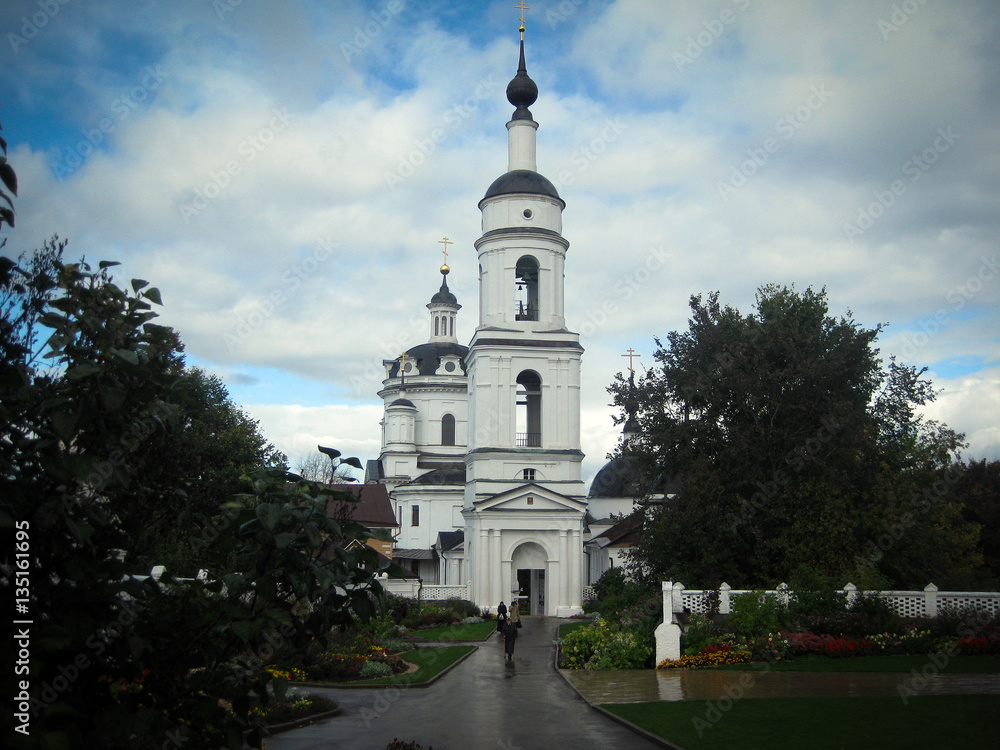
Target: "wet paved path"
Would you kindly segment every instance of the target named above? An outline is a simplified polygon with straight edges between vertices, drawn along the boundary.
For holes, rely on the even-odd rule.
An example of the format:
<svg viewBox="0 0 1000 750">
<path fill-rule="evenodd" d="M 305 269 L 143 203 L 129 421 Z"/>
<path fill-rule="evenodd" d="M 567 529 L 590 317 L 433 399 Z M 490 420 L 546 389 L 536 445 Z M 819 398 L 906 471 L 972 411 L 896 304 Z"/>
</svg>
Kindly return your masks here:
<svg viewBox="0 0 1000 750">
<path fill-rule="evenodd" d="M 740 685 L 743 697 L 758 698 L 791 697 L 860 697 L 899 696 L 898 685 L 913 685 L 913 675 L 908 673 L 816 673 L 751 670 L 729 671 L 689 670 L 668 671 L 646 670 L 614 670 L 610 671 L 564 670 L 563 674 L 588 701 L 595 704 L 693 700 L 715 700 L 725 697 L 727 687 L 731 691 Z M 953 674 L 949 675 L 932 675 L 920 679 L 919 695 L 970 694 L 1000 694 L 1000 674 Z"/>
<path fill-rule="evenodd" d="M 315 690 L 336 700 L 344 711 L 338 716 L 317 724 L 277 735 L 268 740 L 268 750 L 381 750 L 395 738 L 440 750 L 546 750 L 550 748 L 597 748 L 601 750 L 642 750 L 659 747 L 587 706 L 553 667 L 555 633 L 564 620 L 525 616 L 512 664 L 504 661 L 502 640 L 494 636 L 480 645 L 480 649 L 428 688 L 392 689 L 333 689 Z"/>
</svg>

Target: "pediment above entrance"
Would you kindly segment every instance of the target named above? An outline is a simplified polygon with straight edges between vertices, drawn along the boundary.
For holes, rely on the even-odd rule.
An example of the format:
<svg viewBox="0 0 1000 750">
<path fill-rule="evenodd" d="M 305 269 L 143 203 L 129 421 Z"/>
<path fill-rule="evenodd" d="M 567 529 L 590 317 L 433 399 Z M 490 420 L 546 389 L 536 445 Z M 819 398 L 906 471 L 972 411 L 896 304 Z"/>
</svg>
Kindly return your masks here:
<svg viewBox="0 0 1000 750">
<path fill-rule="evenodd" d="M 586 509 L 586 502 L 553 491 L 535 484 L 530 483 L 474 502 L 474 507 L 477 512 L 496 511 L 558 511 L 578 513 L 583 513 Z"/>
</svg>

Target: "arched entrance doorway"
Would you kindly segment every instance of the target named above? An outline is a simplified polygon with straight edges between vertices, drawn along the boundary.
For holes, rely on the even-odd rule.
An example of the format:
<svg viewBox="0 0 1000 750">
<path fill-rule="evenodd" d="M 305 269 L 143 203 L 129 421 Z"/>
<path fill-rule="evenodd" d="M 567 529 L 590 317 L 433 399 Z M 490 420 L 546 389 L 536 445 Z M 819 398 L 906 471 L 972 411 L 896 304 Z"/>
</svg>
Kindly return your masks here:
<svg viewBox="0 0 1000 750">
<path fill-rule="evenodd" d="M 527 605 L 524 609 L 531 614 L 545 614 L 545 583 L 548 560 L 544 547 L 535 542 L 526 542 L 519 545 L 512 554 L 512 562 L 511 599 L 519 599 Z"/>
</svg>

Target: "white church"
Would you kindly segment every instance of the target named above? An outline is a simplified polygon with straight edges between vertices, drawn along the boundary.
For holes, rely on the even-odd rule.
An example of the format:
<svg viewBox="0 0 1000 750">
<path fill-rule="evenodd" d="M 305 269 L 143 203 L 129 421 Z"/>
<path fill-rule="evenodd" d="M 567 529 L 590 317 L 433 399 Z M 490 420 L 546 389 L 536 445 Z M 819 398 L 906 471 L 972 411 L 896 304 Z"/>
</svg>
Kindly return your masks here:
<svg viewBox="0 0 1000 750">
<path fill-rule="evenodd" d="M 612 514 L 629 514 L 633 507 L 634 482 L 626 460 L 612 461 L 596 476 L 588 493 L 581 476 L 581 346 L 578 334 L 568 330 L 564 312 L 565 271 L 569 242 L 562 236 L 563 201 L 553 184 L 536 170 L 536 123 L 529 109 L 539 92 L 526 70 L 522 24 L 519 67 L 506 92 L 515 110 L 508 124 L 508 170 L 490 185 L 479 203 L 483 233 L 475 243 L 479 266 L 478 324 L 468 346 L 460 344 L 456 334 L 461 306 L 447 285 L 448 264 L 441 266 L 441 288 L 430 298 L 428 342 L 409 349 L 397 359 L 384 362 L 382 440 L 379 459 L 367 462 L 365 481 L 386 485 L 399 527 L 392 559 L 417 574 L 422 586 L 433 585 L 492 612 L 500 602 L 520 598 L 532 613 L 566 617 L 582 612 L 583 590 L 617 559 L 601 534 L 613 526 Z"/>
</svg>

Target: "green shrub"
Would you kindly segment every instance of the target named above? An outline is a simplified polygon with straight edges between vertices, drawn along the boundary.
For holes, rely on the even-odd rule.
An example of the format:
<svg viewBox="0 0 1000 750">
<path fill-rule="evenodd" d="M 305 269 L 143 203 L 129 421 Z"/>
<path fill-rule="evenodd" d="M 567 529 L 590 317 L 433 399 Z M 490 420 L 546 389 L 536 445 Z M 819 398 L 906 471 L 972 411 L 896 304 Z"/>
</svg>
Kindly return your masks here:
<svg viewBox="0 0 1000 750">
<path fill-rule="evenodd" d="M 479 607 L 471 601 L 464 600 L 457 598 L 450 598 L 444 603 L 446 607 L 454 611 L 458 616 L 459 620 L 471 617 L 478 617 L 482 615 Z"/>
<path fill-rule="evenodd" d="M 585 669 L 636 669 L 651 666 L 650 661 L 653 654 L 653 645 L 644 641 L 637 633 L 629 631 L 612 631 L 604 642 L 599 644 L 593 655 L 585 664 Z"/>
<path fill-rule="evenodd" d="M 732 596 L 731 611 L 726 620 L 727 624 L 736 635 L 746 638 L 756 638 L 781 631 L 783 621 L 787 619 L 787 608 L 778 599 L 776 595 L 759 590 Z"/>
<path fill-rule="evenodd" d="M 374 678 L 389 677 L 393 675 L 393 668 L 387 663 L 379 661 L 367 661 L 361 667 L 358 673 L 358 679 L 369 679 Z"/>
<path fill-rule="evenodd" d="M 715 643 L 725 631 L 724 627 L 716 622 L 711 616 L 702 614 L 695 614 L 690 619 L 686 633 L 682 637 L 683 654 L 693 655 L 698 654 L 707 646 Z"/>
<path fill-rule="evenodd" d="M 592 626 L 577 628 L 567 635 L 562 644 L 563 667 L 569 669 L 580 669 L 585 667 L 587 663 L 594 655 L 600 646 L 607 642 L 610 634 L 605 625 L 599 621 Z"/>
</svg>

